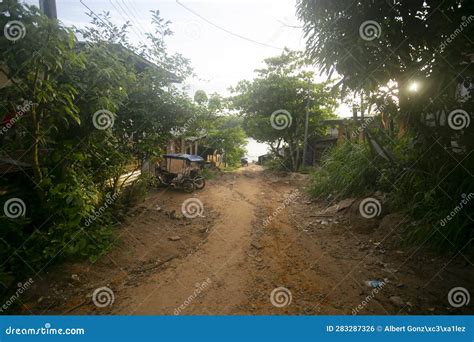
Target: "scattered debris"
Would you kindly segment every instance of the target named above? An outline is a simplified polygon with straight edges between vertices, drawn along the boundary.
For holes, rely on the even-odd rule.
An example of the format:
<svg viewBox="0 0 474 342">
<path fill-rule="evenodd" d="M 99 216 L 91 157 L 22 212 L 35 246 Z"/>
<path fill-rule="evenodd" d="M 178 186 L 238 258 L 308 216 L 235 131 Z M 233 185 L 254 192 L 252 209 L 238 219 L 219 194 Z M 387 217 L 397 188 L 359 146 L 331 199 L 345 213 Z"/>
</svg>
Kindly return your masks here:
<svg viewBox="0 0 474 342">
<path fill-rule="evenodd" d="M 324 213 L 320 212 L 318 213 L 309 215 L 309 217 L 320 217 L 324 218 L 331 217 L 334 215 L 329 213 Z"/>
<path fill-rule="evenodd" d="M 384 281 L 374 280 L 368 280 L 363 282 L 368 286 L 372 288 L 378 288 L 384 285 L 385 283 Z"/>
<path fill-rule="evenodd" d="M 201 227 L 200 229 L 199 227 L 199 232 L 202 233 L 206 233 L 208 230 L 208 228 L 206 227 Z"/>
<path fill-rule="evenodd" d="M 261 250 L 263 247 L 257 242 L 253 242 L 252 241 L 251 246 L 258 250 Z"/>
<path fill-rule="evenodd" d="M 403 307 L 405 306 L 405 302 L 398 296 L 391 296 L 390 299 L 391 302 L 395 305 L 399 307 Z"/>
<path fill-rule="evenodd" d="M 326 209 L 325 212 L 328 213 L 335 214 L 335 213 L 343 210 L 352 206 L 355 201 L 355 199 L 353 198 L 347 198 L 349 199 L 345 199 L 334 205 Z"/>
<path fill-rule="evenodd" d="M 80 279 L 78 275 L 76 274 L 72 274 L 71 277 L 71 279 L 77 282 L 80 282 Z"/>
<path fill-rule="evenodd" d="M 179 236 L 174 236 L 167 238 L 171 241 L 177 241 L 181 239 Z"/>
</svg>

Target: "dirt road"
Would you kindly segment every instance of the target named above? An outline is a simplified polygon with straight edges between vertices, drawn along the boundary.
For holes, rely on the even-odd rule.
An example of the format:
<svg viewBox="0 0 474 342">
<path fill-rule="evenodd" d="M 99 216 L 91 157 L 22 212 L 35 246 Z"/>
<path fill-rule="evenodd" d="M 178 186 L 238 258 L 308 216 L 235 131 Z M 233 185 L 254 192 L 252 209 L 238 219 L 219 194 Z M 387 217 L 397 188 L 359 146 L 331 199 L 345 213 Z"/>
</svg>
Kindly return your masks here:
<svg viewBox="0 0 474 342">
<path fill-rule="evenodd" d="M 234 312 L 237 305 L 245 300 L 244 290 L 251 280 L 250 273 L 246 271 L 247 259 L 247 252 L 249 248 L 253 224 L 256 218 L 254 208 L 258 200 L 258 193 L 262 185 L 259 179 L 246 177 L 246 172 L 234 174 L 225 184 L 218 185 L 215 189 L 203 193 L 199 197 L 204 206 L 203 215 L 206 215 L 206 205 L 210 205 L 221 214 L 212 227 L 206 242 L 192 255 L 177 262 L 163 272 L 151 275 L 144 283 L 124 293 L 125 300 L 117 306 L 113 313 L 124 314 L 172 314 L 181 312 L 185 314 L 229 314 Z M 188 300 L 194 294 L 196 289 L 202 288 L 199 298 Z"/>
<path fill-rule="evenodd" d="M 176 192 L 160 191 L 150 194 L 145 203 L 135 210 L 117 232 L 117 246 L 96 263 L 78 263 L 58 265 L 45 274 L 30 293 L 24 308 L 25 313 L 46 314 L 151 314 L 155 315 L 300 314 L 401 314 L 472 313 L 472 304 L 457 309 L 449 304 L 447 296 L 451 288 L 458 287 L 468 288 L 473 284 L 472 267 L 463 255 L 436 257 L 419 246 L 402 247 L 403 231 L 410 223 L 407 218 L 394 214 L 371 220 L 363 219 L 353 210 L 357 203 L 328 211 L 325 205 L 310 202 L 300 187 L 306 183 L 305 176 L 292 174 L 281 177 L 263 171 L 259 166 L 252 165 L 232 173 L 226 173 L 211 181 L 205 189 L 192 195 Z M 202 203 L 202 214 L 194 218 L 187 218 L 180 215 L 182 203 L 191 198 Z M 383 281 L 375 289 L 371 280 Z"/>
</svg>

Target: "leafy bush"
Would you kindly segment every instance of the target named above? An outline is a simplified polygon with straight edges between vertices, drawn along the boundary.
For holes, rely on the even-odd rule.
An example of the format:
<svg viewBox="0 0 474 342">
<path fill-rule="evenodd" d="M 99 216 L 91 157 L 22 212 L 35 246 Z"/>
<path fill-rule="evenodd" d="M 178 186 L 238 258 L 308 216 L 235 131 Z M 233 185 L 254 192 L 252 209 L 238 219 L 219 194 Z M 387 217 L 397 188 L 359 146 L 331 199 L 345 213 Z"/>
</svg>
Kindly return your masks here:
<svg viewBox="0 0 474 342">
<path fill-rule="evenodd" d="M 277 171 L 288 172 L 292 170 L 291 167 L 291 160 L 288 158 L 284 159 L 273 156 L 268 159 L 267 159 L 263 162 L 263 166 L 267 169 L 273 171 Z"/>
<path fill-rule="evenodd" d="M 371 154 L 367 145 L 363 144 L 354 144 L 346 142 L 335 147 L 327 152 L 323 159 L 320 170 L 316 171 L 313 175 L 309 190 L 310 194 L 316 198 L 322 198 L 327 197 L 329 193 L 337 194 L 341 196 L 360 195 L 377 189 L 377 171 L 373 163 L 376 159 Z"/>
<path fill-rule="evenodd" d="M 189 98 L 180 93 L 172 84 L 178 80 L 184 80 L 190 73 L 189 62 L 180 55 L 169 56 L 164 43 L 164 38 L 170 34 L 169 23 L 161 19 L 156 11 L 152 15 L 156 36 L 149 34 L 149 44 L 141 48 L 134 47 L 127 40 L 128 24 L 117 28 L 106 14 L 93 18 L 92 26 L 78 32 L 46 17 L 35 6 L 26 6 L 14 0 L 0 2 L 0 23 L 3 27 L 12 20 L 20 20 L 28 34 L 16 41 L 0 38 L 0 65 L 11 85 L 3 87 L 0 97 L 0 107 L 8 111 L 0 113 L 0 123 L 5 116 L 13 115 L 17 122 L 6 131 L 2 128 L 0 153 L 15 157 L 23 154 L 25 164 L 31 166 L 8 177 L 0 177 L 0 204 L 15 196 L 26 202 L 26 217 L 13 219 L 0 214 L 0 259 L 4 261 L 0 271 L 0 281 L 4 282 L 13 277 L 21 281 L 24 276 L 35 274 L 62 258 L 87 258 L 94 260 L 109 248 L 111 234 L 119 209 L 128 208 L 141 199 L 146 191 L 146 183 L 141 181 L 121 192 L 119 197 L 114 197 L 119 177 L 128 170 L 128 166 L 153 157 L 163 151 L 170 136 L 170 128 L 192 114 L 195 108 Z M 16 109 L 28 102 L 25 111 Z"/>
<path fill-rule="evenodd" d="M 145 175 L 141 175 L 134 183 L 124 188 L 123 187 L 123 192 L 116 203 L 116 207 L 117 211 L 123 214 L 127 212 L 137 204 L 141 202 L 145 199 L 151 179 Z"/>
<path fill-rule="evenodd" d="M 207 180 L 210 180 L 216 178 L 217 172 L 208 168 L 203 168 L 202 171 L 202 177 Z"/>
<path fill-rule="evenodd" d="M 393 210 L 402 211 L 409 215 L 418 223 L 407 232 L 408 236 L 414 243 L 424 243 L 429 240 L 428 244 L 439 249 L 448 250 L 472 247 L 472 243 L 468 245 L 474 236 L 472 216 L 474 200 L 466 200 L 471 193 L 474 198 L 474 185 L 469 170 L 474 170 L 474 158 L 471 154 L 463 159 L 461 164 L 442 148 L 433 144 L 431 153 L 427 154 L 411 140 L 406 138 L 393 141 L 385 146 L 391 151 L 394 157 L 394 163 L 390 163 L 372 153 L 367 144 L 351 143 L 347 142 L 332 149 L 324 157 L 320 169 L 313 173 L 311 183 L 308 190 L 312 198 L 325 199 L 329 193 L 341 198 L 352 196 L 365 196 L 377 191 L 387 192 L 389 201 L 387 205 Z M 446 216 L 454 216 L 447 221 Z M 455 209 L 461 205 L 461 210 Z"/>
</svg>

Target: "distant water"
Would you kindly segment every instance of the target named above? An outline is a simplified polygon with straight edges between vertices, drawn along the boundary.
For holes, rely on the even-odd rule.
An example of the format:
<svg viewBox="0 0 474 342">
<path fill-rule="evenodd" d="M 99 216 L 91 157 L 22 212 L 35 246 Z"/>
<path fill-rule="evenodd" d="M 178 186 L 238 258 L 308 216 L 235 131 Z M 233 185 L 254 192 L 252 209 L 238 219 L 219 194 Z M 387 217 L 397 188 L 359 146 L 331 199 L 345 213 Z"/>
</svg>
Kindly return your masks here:
<svg viewBox="0 0 474 342">
<path fill-rule="evenodd" d="M 263 155 L 269 152 L 269 149 L 267 144 L 260 143 L 251 138 L 248 138 L 246 147 L 247 151 L 246 157 L 251 161 L 256 161 L 258 160 L 258 156 Z"/>
</svg>

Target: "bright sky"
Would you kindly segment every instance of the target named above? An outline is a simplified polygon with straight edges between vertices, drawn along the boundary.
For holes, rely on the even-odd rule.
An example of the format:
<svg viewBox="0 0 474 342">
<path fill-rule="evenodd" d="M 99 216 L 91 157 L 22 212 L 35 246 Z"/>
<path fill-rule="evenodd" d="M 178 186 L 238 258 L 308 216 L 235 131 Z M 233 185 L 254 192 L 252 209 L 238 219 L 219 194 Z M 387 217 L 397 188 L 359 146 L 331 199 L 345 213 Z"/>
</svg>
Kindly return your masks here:
<svg viewBox="0 0 474 342">
<path fill-rule="evenodd" d="M 304 48 L 301 25 L 295 15 L 295 0 L 181 0 L 180 3 L 199 15 L 193 14 L 174 0 L 81 0 L 97 14 L 109 10 L 113 23 L 122 24 L 128 20 L 136 27 L 129 35 L 134 40 L 144 40 L 143 33 L 152 30 L 150 10 L 159 10 L 163 18 L 172 22 L 171 27 L 175 34 L 168 39 L 167 44 L 170 51 L 180 53 L 191 60 L 197 78 L 188 81 L 190 94 L 199 89 L 204 89 L 208 94 L 216 92 L 227 96 L 227 89 L 243 79 L 252 79 L 254 70 L 262 66 L 262 59 L 280 54 L 284 47 L 297 50 Z M 79 0 L 57 0 L 58 19 L 67 25 L 82 27 L 89 24 L 88 11 Z M 238 35 L 273 47 L 266 46 L 234 36 Z M 38 4 L 38 0 L 25 0 L 30 4 Z M 213 23 L 223 29 L 216 28 Z M 198 16 L 209 20 L 207 22 Z"/>
</svg>

